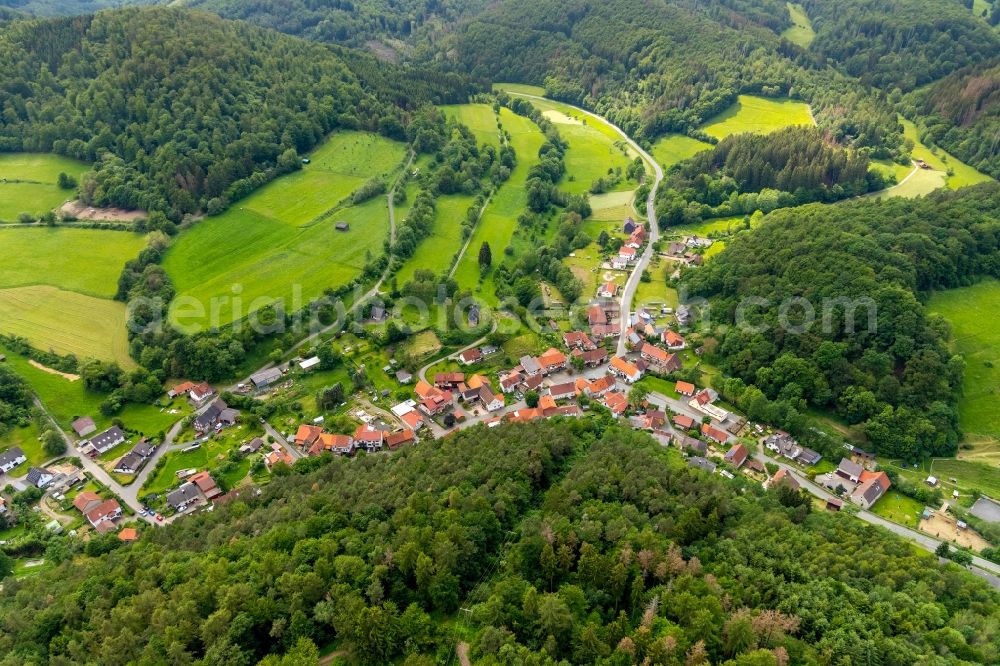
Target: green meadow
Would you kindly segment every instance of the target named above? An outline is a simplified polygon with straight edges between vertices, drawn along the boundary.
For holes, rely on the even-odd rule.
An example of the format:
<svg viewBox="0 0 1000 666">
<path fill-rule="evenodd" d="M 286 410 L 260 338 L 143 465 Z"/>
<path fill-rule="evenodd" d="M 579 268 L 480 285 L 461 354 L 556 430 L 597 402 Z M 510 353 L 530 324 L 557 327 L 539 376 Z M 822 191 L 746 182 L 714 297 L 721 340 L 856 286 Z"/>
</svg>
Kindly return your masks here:
<svg viewBox="0 0 1000 666">
<path fill-rule="evenodd" d="M 57 183 L 59 173 L 64 172 L 77 179 L 90 168 L 84 163 L 54 154 L 36 153 L 0 153 L 0 222 L 15 222 L 19 214 L 26 212 L 38 216 L 60 205 L 65 201 L 74 197 L 75 191 L 61 189 Z"/>
<path fill-rule="evenodd" d="M 781 36 L 793 43 L 805 48 L 809 47 L 815 37 L 815 32 L 808 16 L 802 5 L 796 3 L 786 2 L 788 12 L 793 25 L 782 32 Z"/>
<path fill-rule="evenodd" d="M 136 363 L 130 358 L 126 324 L 126 307 L 124 303 L 59 289 L 45 285 L 0 289 L 0 332 L 25 338 L 36 348 L 61 354 L 116 362 L 124 368 L 134 367 Z"/>
<path fill-rule="evenodd" d="M 477 145 L 487 144 L 499 148 L 500 144 L 499 131 L 497 124 L 498 119 L 491 106 L 484 104 L 464 104 L 462 105 L 448 105 L 440 107 L 448 117 L 454 119 L 468 127 L 476 137 Z"/>
<path fill-rule="evenodd" d="M 720 140 L 733 134 L 748 132 L 766 134 L 785 127 L 800 125 L 815 125 L 808 104 L 790 99 L 774 99 L 740 94 L 735 104 L 708 121 L 701 129 L 711 136 Z"/>
<path fill-rule="evenodd" d="M 172 321 L 186 331 L 227 324 L 276 301 L 284 301 L 289 312 L 304 306 L 327 288 L 347 283 L 359 274 L 370 256 L 377 256 L 388 233 L 386 198 L 379 196 L 357 206 L 337 206 L 371 177 L 391 174 L 405 159 L 405 145 L 378 136 L 359 132 L 336 133 L 310 156 L 311 162 L 300 171 L 279 178 L 235 204 L 222 215 L 204 220 L 182 234 L 168 252 L 163 265 L 174 281 L 178 296 L 171 308 Z M 351 226 L 347 232 L 336 231 L 336 224 L 343 221 Z"/>
<path fill-rule="evenodd" d="M 546 93 L 544 87 L 526 84 L 510 83 L 496 83 L 492 85 L 494 91 L 501 90 L 505 91 L 509 93 L 514 93 L 544 97 Z"/>
<path fill-rule="evenodd" d="M 650 153 L 663 167 L 667 168 L 692 157 L 699 152 L 712 148 L 712 144 L 680 134 L 668 134 L 658 139 L 651 148 Z"/>
<path fill-rule="evenodd" d="M 0 245 L 3 249 L 4 261 L 0 262 L 0 288 L 18 287 L 44 284 L 101 298 L 109 298 L 114 295 L 122 268 L 126 262 L 139 254 L 146 244 L 145 236 L 136 233 L 60 227 L 36 227 L 27 228 L 19 227 L 0 228 Z"/>
<path fill-rule="evenodd" d="M 917 129 L 913 122 L 901 117 L 900 121 L 904 128 L 904 137 L 913 141 L 914 145 L 912 155 L 915 160 L 923 160 L 935 171 L 942 172 L 942 176 L 946 177 L 946 184 L 951 190 L 992 180 L 989 176 L 978 171 L 942 149 L 936 147 L 932 150 L 920 141 Z M 946 175 L 950 168 L 952 175 Z M 926 174 L 929 170 L 923 170 Z"/>
<path fill-rule="evenodd" d="M 6 363 L 19 375 L 25 379 L 59 424 L 65 429 L 69 430 L 71 422 L 81 416 L 92 416 L 99 429 L 110 426 L 113 418 L 120 418 L 127 427 L 153 437 L 168 428 L 190 410 L 184 399 L 174 400 L 169 406 L 164 408 L 153 405 L 127 405 L 116 417 L 105 417 L 100 412 L 100 404 L 106 399 L 106 395 L 86 390 L 81 380 L 72 381 L 32 365 L 27 359 L 0 345 L 0 352 L 7 357 Z M 177 414 L 171 414 L 169 410 L 177 410 Z"/>
<path fill-rule="evenodd" d="M 951 324 L 954 350 L 963 355 L 966 363 L 963 391 L 959 404 L 959 424 L 968 442 L 974 445 L 972 455 L 987 454 L 1000 460 L 1000 421 L 997 417 L 997 405 L 1000 398 L 1000 329 L 994 324 L 1000 317 L 1000 280 L 986 279 L 972 286 L 933 293 L 928 305 L 929 310 L 944 317 Z"/>
<path fill-rule="evenodd" d="M 511 136 L 511 142 L 517 155 L 517 163 L 508 181 L 501 186 L 487 207 L 475 230 L 468 250 L 459 263 L 454 277 L 459 284 L 465 287 L 473 287 L 479 283 L 480 273 L 478 262 L 478 249 L 483 242 L 488 242 L 496 262 L 503 254 L 504 248 L 511 244 L 517 225 L 517 218 L 527 207 L 527 194 L 525 188 L 528 172 L 538 159 L 538 152 L 544 142 L 544 137 L 539 128 L 531 121 L 515 114 L 504 108 L 501 112 L 501 121 Z M 495 290 L 491 274 L 483 280 L 483 287 L 479 296 L 488 302 L 496 302 Z"/>
<path fill-rule="evenodd" d="M 476 197 L 469 195 L 451 195 L 439 197 L 436 203 L 436 212 L 432 234 L 421 242 L 414 253 L 397 272 L 397 281 L 401 285 L 412 279 L 415 272 L 422 269 L 433 271 L 436 275 L 447 271 L 450 267 L 454 256 L 461 248 L 464 242 L 462 234 L 462 225 L 469 207 L 475 204 Z M 478 246 L 474 249 L 478 257 Z"/>
</svg>

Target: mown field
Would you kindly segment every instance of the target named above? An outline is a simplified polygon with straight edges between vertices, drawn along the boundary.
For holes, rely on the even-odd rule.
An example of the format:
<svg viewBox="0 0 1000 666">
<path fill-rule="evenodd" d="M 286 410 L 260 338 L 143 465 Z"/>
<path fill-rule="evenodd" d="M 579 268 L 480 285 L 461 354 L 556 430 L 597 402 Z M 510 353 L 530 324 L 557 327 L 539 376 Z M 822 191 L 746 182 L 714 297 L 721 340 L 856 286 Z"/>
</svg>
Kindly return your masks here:
<svg viewBox="0 0 1000 666">
<path fill-rule="evenodd" d="M 80 358 L 95 358 L 119 363 L 124 368 L 134 367 L 135 363 L 129 355 L 126 321 L 126 307 L 124 303 L 77 293 L 45 285 L 0 289 L 0 332 L 26 338 L 34 347 L 62 355 L 74 355 Z"/>
<path fill-rule="evenodd" d="M 904 128 L 904 136 L 914 142 L 913 158 L 923 160 L 934 170 L 943 172 L 947 179 L 947 185 L 951 190 L 992 180 L 989 176 L 978 171 L 940 148 L 932 150 L 920 141 L 917 129 L 913 122 L 901 117 L 900 121 Z M 949 170 L 953 171 L 951 175 L 946 175 Z M 928 170 L 923 170 L 926 174 Z"/>
<path fill-rule="evenodd" d="M 446 105 L 439 108 L 449 117 L 470 128 L 476 137 L 477 145 L 487 144 L 499 148 L 500 142 L 499 129 L 497 125 L 498 118 L 494 112 L 492 106 L 484 104 L 465 104 L 461 105 Z"/>
<path fill-rule="evenodd" d="M 994 324 L 1000 317 L 1000 281 L 989 279 L 972 286 L 935 293 L 928 303 L 929 310 L 946 318 L 952 328 L 954 350 L 963 355 L 966 363 L 963 391 L 959 405 L 959 421 L 966 438 L 975 448 L 970 452 L 959 452 L 962 457 L 981 458 L 1000 463 L 1000 420 L 998 416 L 998 401 L 1000 397 L 1000 329 Z M 1000 484 L 1000 471 L 995 473 Z"/>
<path fill-rule="evenodd" d="M 0 229 L 0 245 L 3 249 L 4 260 L 0 262 L 0 288 L 18 287 L 44 284 L 101 298 L 111 298 L 116 291 L 118 279 L 125 262 L 137 256 L 146 243 L 145 237 L 135 233 L 61 227 L 40 227 L 24 228 L 15 227 Z"/>
<path fill-rule="evenodd" d="M 711 144 L 680 134 L 668 134 L 658 139 L 653 145 L 649 152 L 662 166 L 666 168 L 690 158 L 699 152 L 712 148 Z"/>
<path fill-rule="evenodd" d="M 701 129 L 711 136 L 721 139 L 733 134 L 749 132 L 766 134 L 785 127 L 797 125 L 815 125 L 808 104 L 790 99 L 776 99 L 745 95 L 739 95 L 736 103 L 732 106 L 706 122 Z"/>
<path fill-rule="evenodd" d="M 178 296 L 171 308 L 171 319 L 184 330 L 195 331 L 207 326 L 224 325 L 275 301 L 283 300 L 290 311 L 300 308 L 327 289 L 348 282 L 359 274 L 369 255 L 377 256 L 389 231 L 385 198 L 381 195 L 357 206 L 345 206 L 320 221 L 318 217 L 334 208 L 371 177 L 390 174 L 405 160 L 405 145 L 374 135 L 357 132 L 336 133 L 310 156 L 312 163 L 295 173 L 280 178 L 232 206 L 225 214 L 202 221 L 181 235 L 165 257 L 164 266 L 176 284 Z M 351 225 L 348 232 L 336 232 L 335 225 L 343 220 Z"/>
<path fill-rule="evenodd" d="M 105 417 L 100 412 L 100 406 L 107 396 L 87 390 L 80 380 L 70 381 L 60 376 L 32 366 L 27 360 L 0 345 L 0 354 L 6 354 L 6 362 L 15 372 L 26 380 L 32 389 L 63 428 L 69 430 L 71 422 L 81 416 L 92 416 L 99 429 L 110 426 L 113 418 L 120 418 L 127 427 L 151 436 L 167 429 L 185 414 L 190 413 L 190 408 L 185 400 L 176 400 L 166 407 L 151 405 L 128 405 L 115 417 Z M 176 410 L 176 414 L 171 414 L 170 410 Z"/>
<path fill-rule="evenodd" d="M 538 152 L 544 141 L 544 136 L 534 123 L 505 109 L 501 109 L 501 120 L 504 127 L 511 135 L 511 142 L 517 154 L 517 164 L 508 181 L 501 186 L 486 209 L 473 235 L 469 248 L 459 263 L 455 275 L 456 281 L 464 287 L 475 288 L 479 281 L 478 249 L 483 242 L 488 242 L 496 261 L 503 256 L 503 250 L 510 244 L 517 226 L 517 218 L 527 207 L 527 194 L 525 188 L 528 172 L 538 159 Z M 482 282 L 483 286 L 479 295 L 485 302 L 496 303 L 495 290 L 491 274 Z"/>
<path fill-rule="evenodd" d="M 25 212 L 37 216 L 60 205 L 65 201 L 74 197 L 75 190 L 60 188 L 57 183 L 59 173 L 64 172 L 77 179 L 90 167 L 84 163 L 54 154 L 34 153 L 0 153 L 0 222 L 15 222 L 20 214 Z"/>
<path fill-rule="evenodd" d="M 437 274 L 445 273 L 450 267 L 455 253 L 460 250 L 464 241 L 462 234 L 462 225 L 469 207 L 475 204 L 476 197 L 468 195 L 440 196 L 436 203 L 436 214 L 432 233 L 418 245 L 417 249 L 397 273 L 397 281 L 401 285 L 410 280 L 416 271 L 422 269 L 430 270 Z M 478 247 L 474 250 L 478 253 Z"/>
<path fill-rule="evenodd" d="M 788 10 L 793 25 L 782 32 L 781 36 L 787 39 L 791 42 L 805 48 L 809 47 L 815 37 L 815 32 L 808 16 L 802 5 L 796 3 L 786 2 Z"/>
</svg>

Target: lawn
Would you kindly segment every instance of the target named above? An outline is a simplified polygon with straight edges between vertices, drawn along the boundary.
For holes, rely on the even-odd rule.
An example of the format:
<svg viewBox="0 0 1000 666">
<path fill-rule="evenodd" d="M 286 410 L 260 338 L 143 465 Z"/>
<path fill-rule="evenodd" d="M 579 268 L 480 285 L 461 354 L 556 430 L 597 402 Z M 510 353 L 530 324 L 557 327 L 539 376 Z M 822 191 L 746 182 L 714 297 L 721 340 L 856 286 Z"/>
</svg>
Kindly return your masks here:
<svg viewBox="0 0 1000 666">
<path fill-rule="evenodd" d="M 178 485 L 182 481 L 176 476 L 179 470 L 193 468 L 203 471 L 222 463 L 231 449 L 239 447 L 242 443 L 262 434 L 262 430 L 256 425 L 241 424 L 224 430 L 194 450 L 189 452 L 175 451 L 165 454 L 159 468 L 148 478 L 140 491 L 140 495 L 152 493 L 162 493 Z M 249 461 L 243 460 L 225 478 L 232 485 L 245 477 L 249 470 Z"/>
<path fill-rule="evenodd" d="M 20 213 L 26 212 L 38 216 L 58 206 L 75 195 L 75 190 L 58 188 L 57 182 L 59 173 L 64 172 L 78 179 L 89 167 L 84 163 L 54 154 L 30 153 L 1 153 L 0 158 L 0 222 L 15 222 Z"/>
<path fill-rule="evenodd" d="M 942 480 L 943 484 L 953 477 L 957 480 L 956 485 L 962 494 L 969 496 L 972 490 L 978 490 L 994 498 L 1000 497 L 1000 472 L 997 468 L 995 460 L 993 464 L 968 460 L 936 458 L 931 462 L 930 473 Z"/>
<path fill-rule="evenodd" d="M 100 430 L 111 425 L 112 418 L 120 418 L 127 427 L 149 436 L 156 436 L 191 411 L 185 400 L 176 400 L 165 408 L 152 405 L 140 405 L 130 404 L 114 417 L 105 417 L 100 412 L 100 404 L 106 399 L 106 395 L 86 390 L 82 381 L 70 381 L 58 375 L 50 373 L 30 365 L 28 360 L 0 346 L 0 352 L 7 356 L 7 362 L 18 375 L 24 378 L 62 427 L 68 430 L 72 421 L 81 416 L 91 416 Z M 179 414 L 169 414 L 171 409 L 178 410 Z"/>
<path fill-rule="evenodd" d="M 872 513 L 897 523 L 913 528 L 918 526 L 924 506 L 916 500 L 900 493 L 896 489 L 891 489 L 873 506 Z"/>
<path fill-rule="evenodd" d="M 947 176 L 945 172 L 936 170 L 918 169 L 912 171 L 912 176 L 901 178 L 899 184 L 871 195 L 874 198 L 882 199 L 892 197 L 914 198 L 928 194 L 945 186 L 947 181 Z"/>
<path fill-rule="evenodd" d="M 664 233 L 665 236 L 689 236 L 712 237 L 727 236 L 744 229 L 744 216 L 732 216 L 705 220 L 696 224 L 675 226 L 667 228 Z"/>
<path fill-rule="evenodd" d="M 732 106 L 708 121 L 701 129 L 711 136 L 722 139 L 733 134 L 749 132 L 766 134 L 788 126 L 815 124 L 807 103 L 789 99 L 774 99 L 740 94 L 736 103 Z"/>
<path fill-rule="evenodd" d="M 53 351 L 58 354 L 113 361 L 126 368 L 135 367 L 135 362 L 130 358 L 126 322 L 126 307 L 124 303 L 63 290 L 45 285 L 0 289 L 0 332 L 24 337 L 37 349 Z"/>
<path fill-rule="evenodd" d="M 958 189 L 962 187 L 992 180 L 989 176 L 981 173 L 940 148 L 929 148 L 920 141 L 917 129 L 914 123 L 900 116 L 900 121 L 904 128 L 904 137 L 913 141 L 914 145 L 912 153 L 913 158 L 923 160 L 936 171 L 946 172 L 950 169 L 952 173 L 947 176 L 947 186 L 951 189 Z M 928 170 L 923 170 L 926 174 Z"/>
<path fill-rule="evenodd" d="M 4 451 L 14 447 L 20 447 L 28 459 L 28 465 L 38 465 L 51 457 L 45 452 L 39 439 L 40 433 L 38 426 L 32 421 L 25 427 L 14 426 L 5 434 L 0 436 L 0 451 Z M 19 475 L 25 474 L 28 470 L 25 468 L 14 472 Z"/>
<path fill-rule="evenodd" d="M 484 104 L 465 104 L 461 105 L 448 105 L 440 107 L 448 117 L 455 119 L 469 128 L 476 137 L 477 145 L 488 144 L 499 149 L 500 144 L 499 131 L 497 124 L 498 119 L 492 106 Z"/>
<path fill-rule="evenodd" d="M 454 276 L 460 286 L 473 288 L 480 282 L 480 269 L 478 263 L 478 249 L 484 241 L 490 244 L 494 257 L 501 257 L 504 250 L 510 244 L 517 226 L 517 218 L 527 208 L 527 193 L 525 187 L 529 170 L 538 160 L 538 152 L 545 140 L 539 128 L 528 119 L 517 115 L 505 108 L 500 110 L 503 127 L 511 134 L 511 141 L 517 155 L 517 163 L 508 181 L 502 185 L 492 199 L 475 230 L 469 248 L 460 261 Z M 482 281 L 483 286 L 478 296 L 489 303 L 497 303 L 492 274 Z"/>
<path fill-rule="evenodd" d="M 399 285 L 403 285 L 412 278 L 416 271 L 422 269 L 430 270 L 437 274 L 445 273 L 450 267 L 456 254 L 461 248 L 465 240 L 462 235 L 462 225 L 466 217 L 467 210 L 475 203 L 476 197 L 469 195 L 450 195 L 439 197 L 436 203 L 436 213 L 431 235 L 420 243 L 414 253 L 403 265 L 396 274 Z M 474 250 L 478 254 L 478 246 Z"/>
<path fill-rule="evenodd" d="M 663 167 L 667 168 L 692 157 L 699 152 L 713 148 L 711 144 L 680 134 L 669 134 L 662 137 L 655 142 L 649 152 Z"/>
<path fill-rule="evenodd" d="M 137 256 L 147 243 L 145 237 L 137 233 L 61 227 L 0 228 L 0 245 L 3 249 L 4 261 L 0 262 L 0 288 L 28 286 L 44 284 L 101 298 L 111 298 L 115 293 L 121 271 L 127 261 Z"/>
<path fill-rule="evenodd" d="M 974 445 L 973 455 L 982 451 L 989 451 L 993 462 L 1000 461 L 1000 421 L 997 417 L 997 401 L 1000 396 L 1000 329 L 990 323 L 1000 318 L 1000 280 L 986 279 L 972 286 L 933 293 L 927 309 L 946 318 L 952 327 L 954 350 L 963 355 L 966 363 L 962 396 L 959 403 L 959 423 L 967 441 Z M 994 473 L 1000 481 L 1000 473 Z"/>
<path fill-rule="evenodd" d="M 220 216 L 204 220 L 182 234 L 168 252 L 163 265 L 174 281 L 178 295 L 171 307 L 171 320 L 185 331 L 195 332 L 207 326 L 223 326 L 275 301 L 284 301 L 287 311 L 296 311 L 328 288 L 343 284 L 359 275 L 369 256 L 377 256 L 388 233 L 386 198 L 379 196 L 357 206 L 336 207 L 351 193 L 371 177 L 390 174 L 405 158 L 405 145 L 375 135 L 357 132 L 336 133 L 311 155 L 311 163 L 298 172 L 279 178 L 236 204 Z M 348 232 L 338 232 L 334 226 L 342 221 L 351 225 Z M 324 220 L 318 217 L 332 211 Z"/>
<path fill-rule="evenodd" d="M 611 192 L 595 195 L 591 195 L 590 200 L 592 211 L 591 219 L 613 221 L 617 227 L 621 225 L 625 218 L 630 216 L 638 220 L 641 216 L 637 213 L 634 203 L 634 190 Z"/>
<path fill-rule="evenodd" d="M 786 4 L 793 25 L 782 32 L 781 36 L 791 42 L 804 48 L 808 48 L 815 37 L 815 32 L 808 16 L 805 10 L 800 4 L 788 2 Z"/>
</svg>

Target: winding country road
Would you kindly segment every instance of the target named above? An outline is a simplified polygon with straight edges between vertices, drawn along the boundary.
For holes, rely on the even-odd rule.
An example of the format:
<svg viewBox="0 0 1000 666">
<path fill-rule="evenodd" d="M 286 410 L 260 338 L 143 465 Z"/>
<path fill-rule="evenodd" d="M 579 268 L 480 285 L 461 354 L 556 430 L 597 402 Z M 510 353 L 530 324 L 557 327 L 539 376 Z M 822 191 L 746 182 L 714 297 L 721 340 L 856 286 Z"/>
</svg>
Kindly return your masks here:
<svg viewBox="0 0 1000 666">
<path fill-rule="evenodd" d="M 633 150 L 653 169 L 654 177 L 646 202 L 649 237 L 646 247 L 629 277 L 623 290 L 620 303 L 621 311 L 621 330 L 616 353 L 621 356 L 626 353 L 626 334 L 632 313 L 631 308 L 642 274 L 648 266 L 653 254 L 652 245 L 660 238 L 655 209 L 655 196 L 664 176 L 662 168 L 650 154 L 646 151 L 623 130 L 602 116 L 576 106 L 559 102 L 581 113 L 604 123 L 616 131 Z M 506 91 L 509 95 L 550 102 L 551 99 L 531 94 Z"/>
</svg>

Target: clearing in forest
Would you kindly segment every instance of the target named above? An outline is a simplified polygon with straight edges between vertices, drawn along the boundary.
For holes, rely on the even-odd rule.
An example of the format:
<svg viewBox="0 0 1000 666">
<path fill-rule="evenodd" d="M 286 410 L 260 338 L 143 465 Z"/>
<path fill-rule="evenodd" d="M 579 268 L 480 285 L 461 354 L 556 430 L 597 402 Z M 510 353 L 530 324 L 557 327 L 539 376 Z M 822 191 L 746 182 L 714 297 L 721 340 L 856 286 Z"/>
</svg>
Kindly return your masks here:
<svg viewBox="0 0 1000 666">
<path fill-rule="evenodd" d="M 933 293 L 928 305 L 929 311 L 943 316 L 951 324 L 954 350 L 962 354 L 966 363 L 962 395 L 959 399 L 959 424 L 968 443 L 973 445 L 972 451 L 960 450 L 959 456 L 993 463 L 1000 462 L 1000 422 L 997 418 L 997 402 L 1000 397 L 1000 331 L 991 323 L 1000 318 L 1000 280 L 986 279 L 972 286 Z"/>
<path fill-rule="evenodd" d="M 681 134 L 668 134 L 658 139 L 653 145 L 650 153 L 663 167 L 667 168 L 690 158 L 699 152 L 713 148 L 712 144 Z"/>
<path fill-rule="evenodd" d="M 31 345 L 38 349 L 64 355 L 74 355 L 80 358 L 94 358 L 107 361 L 115 361 L 125 368 L 135 367 L 134 361 L 130 358 L 126 325 L 126 308 L 124 303 L 59 289 L 48 285 L 0 289 L 0 333 L 26 338 Z"/>
<path fill-rule="evenodd" d="M 802 5 L 796 3 L 786 2 L 788 12 L 793 25 L 781 33 L 781 36 L 793 43 L 807 49 L 815 38 L 815 32 L 808 16 Z"/>
<path fill-rule="evenodd" d="M 15 222 L 21 213 L 28 213 L 36 217 L 75 197 L 75 188 L 63 189 L 58 186 L 58 176 L 62 171 L 77 180 L 89 167 L 85 163 L 54 154 L 40 153 L 0 153 L 0 222 Z"/>
<path fill-rule="evenodd" d="M 808 103 L 785 98 L 781 99 L 767 98 L 748 95 L 739 95 L 736 103 L 707 122 L 701 129 L 711 136 L 720 140 L 733 134 L 748 132 L 766 134 L 790 126 L 815 125 Z"/>
<path fill-rule="evenodd" d="M 448 105 L 440 107 L 448 117 L 456 120 L 470 129 L 476 137 L 477 147 L 486 144 L 499 148 L 500 144 L 499 129 L 497 125 L 498 119 L 491 105 L 484 104 L 464 104 L 460 105 Z"/>
<path fill-rule="evenodd" d="M 288 313 L 301 308 L 328 288 L 345 284 L 359 275 L 367 261 L 381 253 L 383 242 L 388 234 L 388 217 L 385 196 L 377 196 L 359 205 L 350 205 L 349 196 L 373 176 L 389 176 L 405 159 L 406 145 L 372 134 L 360 132 L 338 132 L 317 149 L 303 169 L 277 179 L 232 205 L 224 214 L 204 220 L 182 234 L 168 252 L 163 265 L 175 283 L 178 297 L 171 308 L 171 319 L 187 331 L 203 330 L 204 326 L 224 326 L 276 301 L 283 301 Z M 336 230 L 341 221 L 349 225 L 346 231 Z"/>
</svg>

